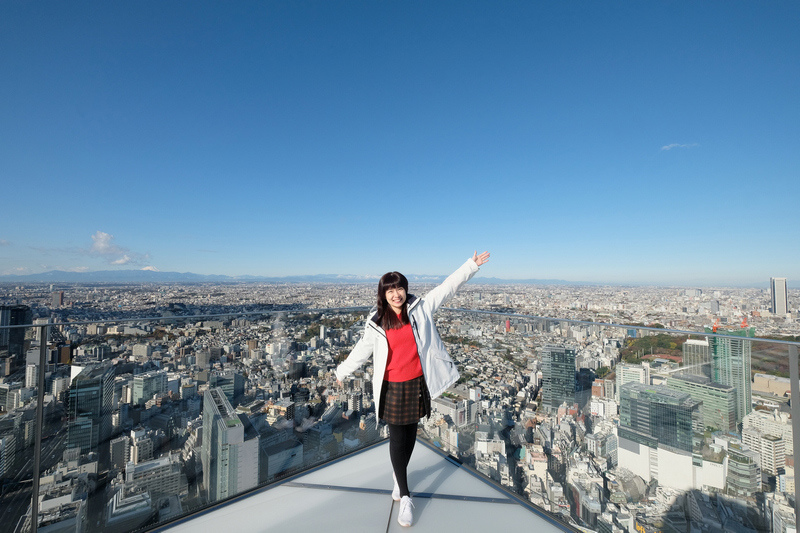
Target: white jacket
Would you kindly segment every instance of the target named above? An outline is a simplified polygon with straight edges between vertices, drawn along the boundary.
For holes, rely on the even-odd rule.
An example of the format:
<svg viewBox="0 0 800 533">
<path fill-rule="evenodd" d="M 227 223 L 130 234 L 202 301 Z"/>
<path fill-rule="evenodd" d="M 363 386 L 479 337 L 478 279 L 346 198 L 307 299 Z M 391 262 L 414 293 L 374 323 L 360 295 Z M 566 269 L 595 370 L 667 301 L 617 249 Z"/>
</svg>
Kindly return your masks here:
<svg viewBox="0 0 800 533">
<path fill-rule="evenodd" d="M 433 314 L 437 309 L 453 297 L 457 290 L 473 276 L 479 269 L 476 263 L 470 258 L 441 284 L 421 298 L 417 298 L 412 295 L 408 295 L 408 313 L 415 338 L 425 380 L 432 399 L 438 397 L 460 377 L 456 366 L 448 354 L 434 323 Z M 337 378 L 341 381 L 363 365 L 372 354 L 374 364 L 373 390 L 376 418 L 380 412 L 380 397 L 388 356 L 388 344 L 385 331 L 377 322 L 377 310 L 372 310 L 366 324 L 364 334 L 346 359 L 337 368 L 335 372 Z"/>
</svg>

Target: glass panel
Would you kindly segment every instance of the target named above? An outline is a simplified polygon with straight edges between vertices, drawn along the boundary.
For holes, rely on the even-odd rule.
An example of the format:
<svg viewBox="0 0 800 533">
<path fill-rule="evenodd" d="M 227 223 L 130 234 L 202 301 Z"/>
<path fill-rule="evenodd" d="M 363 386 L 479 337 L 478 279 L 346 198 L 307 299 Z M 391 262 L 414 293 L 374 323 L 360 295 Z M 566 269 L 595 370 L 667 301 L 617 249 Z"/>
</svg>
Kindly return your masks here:
<svg viewBox="0 0 800 533">
<path fill-rule="evenodd" d="M 26 513 L 30 512 L 34 463 L 34 447 L 37 381 L 39 352 L 38 329 L 18 328 L 0 329 L 0 472 L 2 521 L 0 521 L 0 531 L 13 531 L 24 524 Z M 32 323 L 31 308 L 21 305 L 1 305 L 0 310 L 0 325 L 10 326 Z M 53 407 L 52 400 L 47 406 Z"/>
<path fill-rule="evenodd" d="M 129 321 L 52 326 L 48 356 L 46 422 L 43 442 L 42 515 L 39 526 L 77 527 L 121 531 L 151 527 L 331 460 L 382 439 L 375 420 L 367 368 L 357 372 L 338 388 L 331 371 L 348 353 L 364 329 L 363 312 L 326 310 L 319 312 L 291 312 Z M 7 498 L 16 497 L 23 503 L 16 516 L 24 515 L 30 500 L 30 479 L 25 494 L 9 481 Z M 16 456 L 33 461 L 32 442 Z"/>
<path fill-rule="evenodd" d="M 793 429 L 790 418 L 789 343 L 747 340 L 755 335 L 753 327 L 711 328 L 699 335 L 649 328 L 453 310 L 439 315 L 438 325 L 448 349 L 462 371 L 459 383 L 433 402 L 434 415 L 420 426 L 423 437 L 473 469 L 572 525 L 606 532 L 615 527 L 645 531 L 684 531 L 716 526 L 725 530 L 789 531 L 794 523 Z"/>
<path fill-rule="evenodd" d="M 421 423 L 418 435 L 473 470 L 562 521 L 566 528 L 578 526 L 598 531 L 720 529 L 789 531 L 794 519 L 793 429 L 790 416 L 789 343 L 756 338 L 749 327 L 690 332 L 449 308 L 436 316 L 440 333 L 462 376 L 433 406 L 433 415 Z M 166 317 L 113 320 L 81 322 L 56 318 L 44 336 L 46 361 L 39 527 L 124 531 L 147 529 L 356 451 L 385 437 L 385 425 L 375 423 L 371 360 L 339 387 L 332 372 L 363 333 L 366 309 L 283 310 L 198 316 L 198 309 L 172 307 Z M 10 329 L 0 338 L 3 381 L 0 385 L 0 438 L 3 444 L 2 531 L 30 531 L 38 364 L 42 328 Z"/>
</svg>

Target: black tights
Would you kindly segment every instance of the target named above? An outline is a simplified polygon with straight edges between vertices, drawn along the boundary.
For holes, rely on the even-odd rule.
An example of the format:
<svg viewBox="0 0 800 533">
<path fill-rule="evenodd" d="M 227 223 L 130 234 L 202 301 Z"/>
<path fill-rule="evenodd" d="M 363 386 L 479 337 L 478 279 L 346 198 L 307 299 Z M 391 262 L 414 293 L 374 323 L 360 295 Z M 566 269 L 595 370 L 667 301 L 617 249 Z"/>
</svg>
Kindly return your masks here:
<svg viewBox="0 0 800 533">
<path fill-rule="evenodd" d="M 389 432 L 390 457 L 393 469 L 400 491 L 401 496 L 410 496 L 410 492 L 408 487 L 407 468 L 416 441 L 417 423 L 412 424 L 402 425 L 388 424 Z"/>
</svg>

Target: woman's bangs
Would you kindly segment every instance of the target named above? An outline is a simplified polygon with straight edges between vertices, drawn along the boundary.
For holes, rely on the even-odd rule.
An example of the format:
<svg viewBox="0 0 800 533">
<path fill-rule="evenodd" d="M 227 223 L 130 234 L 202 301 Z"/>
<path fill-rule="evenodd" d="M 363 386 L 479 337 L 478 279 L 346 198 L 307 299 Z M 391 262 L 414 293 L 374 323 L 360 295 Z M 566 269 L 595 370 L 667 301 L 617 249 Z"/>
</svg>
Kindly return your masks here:
<svg viewBox="0 0 800 533">
<path fill-rule="evenodd" d="M 391 272 L 384 274 L 381 279 L 380 284 L 381 290 L 385 292 L 386 291 L 392 289 L 403 288 L 407 288 L 407 282 L 402 275 L 397 272 Z"/>
<path fill-rule="evenodd" d="M 396 281 L 388 283 L 385 283 L 382 285 L 384 292 L 393 289 L 402 288 L 402 284 L 401 284 L 400 280 L 396 280 Z"/>
</svg>

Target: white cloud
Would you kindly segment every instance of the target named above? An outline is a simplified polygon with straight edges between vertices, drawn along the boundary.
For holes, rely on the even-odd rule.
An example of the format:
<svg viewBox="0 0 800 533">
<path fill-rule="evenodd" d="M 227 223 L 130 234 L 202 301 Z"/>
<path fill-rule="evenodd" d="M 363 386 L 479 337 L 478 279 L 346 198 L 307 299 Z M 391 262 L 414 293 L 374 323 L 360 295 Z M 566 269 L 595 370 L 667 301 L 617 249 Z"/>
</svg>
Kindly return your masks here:
<svg viewBox="0 0 800 533">
<path fill-rule="evenodd" d="M 2 239 L 0 239 L 0 246 L 9 246 L 10 244 L 10 242 L 6 240 Z"/>
<path fill-rule="evenodd" d="M 101 231 L 98 231 L 91 236 L 93 243 L 90 252 L 93 255 L 102 256 L 110 265 L 124 265 L 128 264 L 135 265 L 140 264 L 150 258 L 147 254 L 140 254 L 118 245 L 114 241 L 114 236 Z"/>
<path fill-rule="evenodd" d="M 661 151 L 666 151 L 670 150 L 674 148 L 690 148 L 697 147 L 700 145 L 697 143 L 685 144 L 673 143 L 672 144 L 666 145 L 661 147 Z"/>
<path fill-rule="evenodd" d="M 117 254 L 121 249 L 112 242 L 114 238 L 113 235 L 100 231 L 98 231 L 92 236 L 93 244 L 91 249 L 94 253 L 102 255 Z"/>
</svg>

